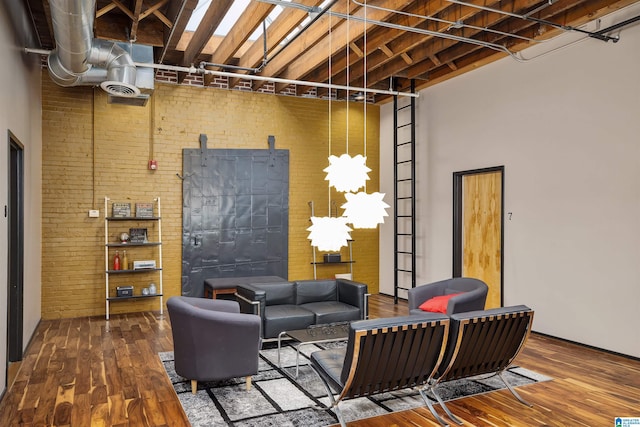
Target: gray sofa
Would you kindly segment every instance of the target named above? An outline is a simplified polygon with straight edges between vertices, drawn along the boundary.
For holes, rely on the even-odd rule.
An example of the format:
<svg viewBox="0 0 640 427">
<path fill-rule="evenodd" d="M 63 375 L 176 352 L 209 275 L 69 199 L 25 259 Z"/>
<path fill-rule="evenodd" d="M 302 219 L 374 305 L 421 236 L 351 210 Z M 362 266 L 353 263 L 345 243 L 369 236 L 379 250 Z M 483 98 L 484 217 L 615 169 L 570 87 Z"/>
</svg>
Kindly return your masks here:
<svg viewBox="0 0 640 427">
<path fill-rule="evenodd" d="M 238 285 L 236 295 L 242 313 L 257 314 L 262 318 L 262 332 L 264 338 L 276 338 L 281 332 L 307 328 L 312 325 L 359 320 L 366 318 L 367 312 L 367 285 L 362 283 L 344 279 L 308 280 L 291 282 L 287 281 L 279 283 L 258 283 Z"/>
</svg>

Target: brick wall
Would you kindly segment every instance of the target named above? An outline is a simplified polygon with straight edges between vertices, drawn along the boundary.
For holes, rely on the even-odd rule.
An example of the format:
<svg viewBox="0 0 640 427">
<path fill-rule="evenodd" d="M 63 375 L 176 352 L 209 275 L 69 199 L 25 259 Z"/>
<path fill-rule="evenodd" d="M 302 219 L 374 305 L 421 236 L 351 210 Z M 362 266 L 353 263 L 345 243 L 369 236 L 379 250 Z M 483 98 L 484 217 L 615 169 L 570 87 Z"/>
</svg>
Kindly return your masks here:
<svg viewBox="0 0 640 427">
<path fill-rule="evenodd" d="M 42 315 L 43 319 L 105 314 L 104 197 L 123 202 L 149 202 L 159 195 L 162 204 L 164 298 L 180 294 L 182 209 L 182 180 L 176 175 L 182 173 L 182 148 L 199 148 L 199 134 L 207 134 L 209 148 L 268 148 L 267 137 L 274 134 L 277 148 L 290 150 L 290 182 L 289 279 L 313 278 L 311 245 L 307 239 L 310 213 L 309 201 L 314 201 L 316 216 L 328 215 L 329 194 L 324 171 L 329 151 L 327 100 L 311 99 L 161 83 L 157 82 L 154 95 L 144 108 L 108 104 L 106 94 L 98 88 L 62 88 L 52 83 L 43 72 L 43 228 Z M 354 278 L 369 284 L 371 293 L 378 292 L 378 230 L 357 230 L 353 232 Z M 368 105 L 367 110 L 367 164 L 373 170 L 366 188 L 369 192 L 378 190 L 379 107 Z M 340 155 L 346 148 L 346 104 L 335 100 L 332 105 L 332 154 Z M 353 104 L 349 111 L 349 152 L 354 155 L 363 152 L 363 104 Z M 111 304 L 112 313 L 159 309 L 157 300 L 129 300 Z M 140 288 L 154 280 L 144 275 L 118 276 L 110 275 L 113 284 L 133 284 Z M 317 270 L 320 278 L 347 271 L 347 266 L 322 266 Z M 158 171 L 149 171 L 146 165 L 152 156 L 158 163 Z M 343 196 L 332 192 L 331 197 L 338 207 L 343 203 Z M 100 209 L 100 218 L 88 218 L 89 209 Z M 137 257 L 130 253 L 129 260 Z"/>
</svg>

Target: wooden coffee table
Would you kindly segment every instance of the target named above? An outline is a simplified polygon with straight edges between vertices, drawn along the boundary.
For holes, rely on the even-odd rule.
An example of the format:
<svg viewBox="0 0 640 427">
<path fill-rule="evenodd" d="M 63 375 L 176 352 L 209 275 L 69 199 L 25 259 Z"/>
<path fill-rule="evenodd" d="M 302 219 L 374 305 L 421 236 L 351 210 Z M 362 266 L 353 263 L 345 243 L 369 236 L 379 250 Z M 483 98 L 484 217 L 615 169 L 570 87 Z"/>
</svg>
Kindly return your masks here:
<svg viewBox="0 0 640 427">
<path fill-rule="evenodd" d="M 209 298 L 216 299 L 218 294 L 232 294 L 236 292 L 236 288 L 238 284 L 260 283 L 264 283 L 287 282 L 287 279 L 277 276 L 246 276 L 242 277 L 234 277 L 212 278 L 206 279 L 204 282 L 204 297 Z"/>
<path fill-rule="evenodd" d="M 297 378 L 299 373 L 299 359 L 301 347 L 306 345 L 345 341 L 348 339 L 350 322 L 335 323 L 318 325 L 313 325 L 305 329 L 286 331 L 281 332 L 278 336 L 278 366 L 282 369 L 280 358 L 282 339 L 290 339 L 298 343 L 296 347 L 296 371 L 295 378 Z"/>
</svg>

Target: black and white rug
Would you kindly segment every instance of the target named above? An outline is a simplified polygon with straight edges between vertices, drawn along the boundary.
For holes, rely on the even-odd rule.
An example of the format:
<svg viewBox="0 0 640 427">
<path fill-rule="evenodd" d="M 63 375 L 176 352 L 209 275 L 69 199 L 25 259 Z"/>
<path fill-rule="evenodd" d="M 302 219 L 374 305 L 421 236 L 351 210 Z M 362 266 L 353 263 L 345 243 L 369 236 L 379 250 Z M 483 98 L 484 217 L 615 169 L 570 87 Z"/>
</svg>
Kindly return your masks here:
<svg viewBox="0 0 640 427">
<path fill-rule="evenodd" d="M 332 425 L 338 422 L 332 410 L 328 409 L 329 400 L 322 383 L 315 372 L 307 365 L 309 353 L 324 348 L 313 345 L 302 346 L 298 379 L 294 379 L 296 353 L 293 347 L 285 344 L 280 352 L 282 369 L 278 367 L 278 348 L 261 350 L 260 356 L 259 373 L 254 376 L 251 391 L 246 391 L 244 377 L 222 382 L 199 383 L 197 393 L 192 395 L 190 381 L 176 374 L 174 369 L 173 352 L 164 352 L 159 354 L 186 414 L 193 427 L 229 426 L 236 427 L 318 427 Z M 397 392 L 385 393 L 369 398 L 360 398 L 341 402 L 340 407 L 346 421 L 367 418 L 391 412 L 425 406 L 417 390 L 406 389 Z M 441 397 L 446 401 L 505 388 L 501 380 L 494 376 L 452 381 L 438 387 Z M 551 379 L 520 367 L 513 367 L 504 375 L 513 387 Z"/>
</svg>

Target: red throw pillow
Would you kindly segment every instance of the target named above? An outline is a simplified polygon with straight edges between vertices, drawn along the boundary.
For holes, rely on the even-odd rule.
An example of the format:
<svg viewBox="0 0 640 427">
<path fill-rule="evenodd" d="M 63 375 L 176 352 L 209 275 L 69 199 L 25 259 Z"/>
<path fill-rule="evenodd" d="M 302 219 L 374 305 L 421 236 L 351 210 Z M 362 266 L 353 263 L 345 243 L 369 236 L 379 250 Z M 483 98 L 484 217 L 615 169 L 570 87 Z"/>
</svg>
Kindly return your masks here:
<svg viewBox="0 0 640 427">
<path fill-rule="evenodd" d="M 434 297 L 426 301 L 419 306 L 421 310 L 429 312 L 433 312 L 446 313 L 449 299 L 457 295 L 459 295 L 464 292 L 457 293 L 439 296 Z"/>
</svg>

